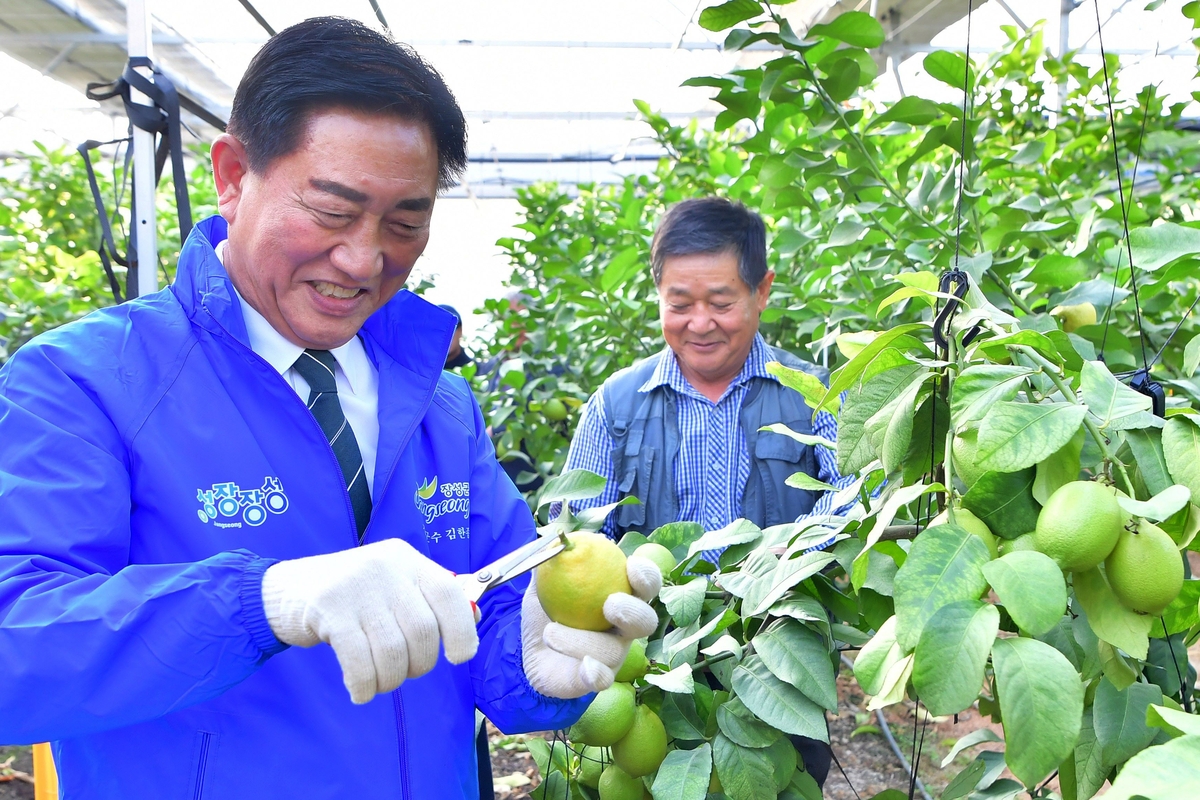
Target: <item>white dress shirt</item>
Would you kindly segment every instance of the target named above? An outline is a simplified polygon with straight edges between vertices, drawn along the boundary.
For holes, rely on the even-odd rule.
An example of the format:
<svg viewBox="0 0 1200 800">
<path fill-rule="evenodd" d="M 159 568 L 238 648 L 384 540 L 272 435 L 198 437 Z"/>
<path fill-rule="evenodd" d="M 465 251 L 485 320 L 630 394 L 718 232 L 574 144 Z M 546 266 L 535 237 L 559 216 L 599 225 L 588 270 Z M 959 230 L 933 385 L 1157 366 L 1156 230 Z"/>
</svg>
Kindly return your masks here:
<svg viewBox="0 0 1200 800">
<path fill-rule="evenodd" d="M 344 415 L 354 434 L 361 454 L 369 492 L 373 495 L 374 477 L 379 434 L 378 409 L 378 372 L 357 335 L 341 347 L 330 350 L 337 363 L 335 374 L 338 396 Z M 240 295 L 235 288 L 252 350 L 270 364 L 297 393 L 307 405 L 311 388 L 301 375 L 292 367 L 305 349 L 289 341 Z M 215 247 L 217 257 L 224 263 L 225 240 Z"/>
</svg>

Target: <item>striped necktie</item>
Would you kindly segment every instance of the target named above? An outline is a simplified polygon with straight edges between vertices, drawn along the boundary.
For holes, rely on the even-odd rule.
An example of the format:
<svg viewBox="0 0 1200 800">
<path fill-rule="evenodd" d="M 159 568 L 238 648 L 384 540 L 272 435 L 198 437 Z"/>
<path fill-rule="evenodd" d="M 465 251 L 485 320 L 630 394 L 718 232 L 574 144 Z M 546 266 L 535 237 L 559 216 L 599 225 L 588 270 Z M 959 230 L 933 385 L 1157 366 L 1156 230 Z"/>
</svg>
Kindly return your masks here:
<svg viewBox="0 0 1200 800">
<path fill-rule="evenodd" d="M 337 395 L 335 376 L 335 359 L 330 351 L 307 349 L 292 366 L 303 377 L 310 387 L 310 394 L 307 405 L 327 438 L 340 466 L 348 491 L 356 523 L 359 543 L 363 541 L 363 535 L 371 513 L 372 503 L 367 484 L 362 457 L 352 429 L 346 419 Z"/>
</svg>

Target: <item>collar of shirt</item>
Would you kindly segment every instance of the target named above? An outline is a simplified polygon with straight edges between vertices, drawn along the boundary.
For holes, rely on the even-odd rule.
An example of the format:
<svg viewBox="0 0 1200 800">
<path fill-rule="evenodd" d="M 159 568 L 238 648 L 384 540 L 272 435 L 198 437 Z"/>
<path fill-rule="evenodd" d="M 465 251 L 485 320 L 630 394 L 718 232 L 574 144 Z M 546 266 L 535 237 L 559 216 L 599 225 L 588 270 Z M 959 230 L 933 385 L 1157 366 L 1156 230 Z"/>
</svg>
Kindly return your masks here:
<svg viewBox="0 0 1200 800">
<path fill-rule="evenodd" d="M 673 350 L 668 346 L 664 350 L 656 369 L 649 379 L 639 388 L 639 392 L 646 393 L 665 385 L 680 394 L 696 397 L 704 397 L 690 383 L 683 374 Z M 756 333 L 749 353 L 742 369 L 730 384 L 717 402 L 725 399 L 730 393 L 743 385 L 754 377 L 778 380 L 765 369 L 769 359 L 767 345 L 761 335 Z"/>
<path fill-rule="evenodd" d="M 266 361 L 281 375 L 290 370 L 305 348 L 289 341 L 281 334 L 255 309 L 249 304 L 235 287 L 234 291 L 240 303 L 251 349 Z M 368 389 L 370 364 L 361 340 L 356 336 L 340 347 L 330 350 L 339 365 L 352 392 L 358 394 Z M 215 246 L 216 255 L 223 265 L 227 239 Z"/>
</svg>

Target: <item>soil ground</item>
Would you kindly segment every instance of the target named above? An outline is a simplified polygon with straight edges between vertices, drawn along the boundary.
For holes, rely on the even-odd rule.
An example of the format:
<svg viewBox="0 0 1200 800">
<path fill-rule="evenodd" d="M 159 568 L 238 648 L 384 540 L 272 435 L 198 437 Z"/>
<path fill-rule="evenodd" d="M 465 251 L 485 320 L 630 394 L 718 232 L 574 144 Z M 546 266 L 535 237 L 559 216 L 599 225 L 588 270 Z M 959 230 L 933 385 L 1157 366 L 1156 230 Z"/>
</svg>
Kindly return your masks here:
<svg viewBox="0 0 1200 800">
<path fill-rule="evenodd" d="M 33 769 L 32 762 L 32 749 L 28 747 L 0 747 L 0 800 L 32 800 L 34 796 L 34 786 L 19 776 L 31 777 Z"/>
</svg>

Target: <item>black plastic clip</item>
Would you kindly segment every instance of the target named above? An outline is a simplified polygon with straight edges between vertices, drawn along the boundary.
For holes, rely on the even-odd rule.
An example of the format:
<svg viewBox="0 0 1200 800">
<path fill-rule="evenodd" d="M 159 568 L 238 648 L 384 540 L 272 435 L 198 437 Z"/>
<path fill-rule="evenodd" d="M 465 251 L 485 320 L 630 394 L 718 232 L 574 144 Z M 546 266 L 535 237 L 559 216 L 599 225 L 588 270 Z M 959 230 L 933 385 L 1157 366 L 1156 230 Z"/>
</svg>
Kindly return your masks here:
<svg viewBox="0 0 1200 800">
<path fill-rule="evenodd" d="M 940 280 L 939 291 L 943 294 L 952 294 L 954 299 L 947 299 L 946 303 L 935 319 L 933 325 L 933 333 L 935 344 L 944 351 L 948 353 L 948 341 L 946 336 L 951 320 L 958 311 L 969 288 L 969 275 L 958 268 L 954 268 L 943 273 Z M 981 331 L 977 324 L 963 338 L 963 344 L 968 345 Z"/>
<path fill-rule="evenodd" d="M 1152 399 L 1152 408 L 1154 415 L 1161 418 L 1165 417 L 1165 392 L 1161 384 L 1151 379 L 1148 368 L 1144 367 L 1134 374 L 1128 385 L 1134 390 Z"/>
</svg>

